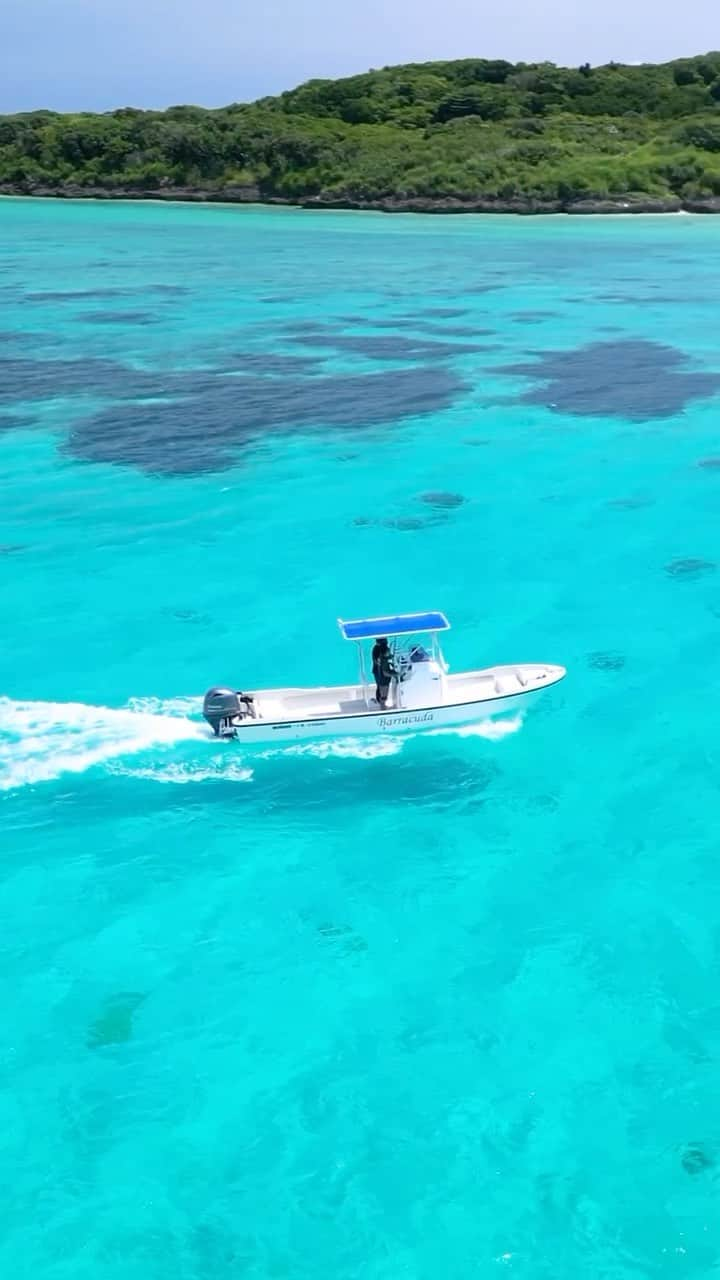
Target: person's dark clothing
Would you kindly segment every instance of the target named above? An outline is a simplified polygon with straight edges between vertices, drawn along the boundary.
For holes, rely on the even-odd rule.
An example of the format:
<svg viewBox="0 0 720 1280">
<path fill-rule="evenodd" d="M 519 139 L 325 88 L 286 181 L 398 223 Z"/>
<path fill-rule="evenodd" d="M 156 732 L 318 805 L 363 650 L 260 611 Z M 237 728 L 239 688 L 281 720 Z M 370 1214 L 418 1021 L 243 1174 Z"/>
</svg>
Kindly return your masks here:
<svg viewBox="0 0 720 1280">
<path fill-rule="evenodd" d="M 387 643 L 376 642 L 372 651 L 372 664 L 373 676 L 376 682 L 376 700 L 380 706 L 384 706 L 388 696 L 391 681 L 395 674 L 390 652 Z"/>
</svg>

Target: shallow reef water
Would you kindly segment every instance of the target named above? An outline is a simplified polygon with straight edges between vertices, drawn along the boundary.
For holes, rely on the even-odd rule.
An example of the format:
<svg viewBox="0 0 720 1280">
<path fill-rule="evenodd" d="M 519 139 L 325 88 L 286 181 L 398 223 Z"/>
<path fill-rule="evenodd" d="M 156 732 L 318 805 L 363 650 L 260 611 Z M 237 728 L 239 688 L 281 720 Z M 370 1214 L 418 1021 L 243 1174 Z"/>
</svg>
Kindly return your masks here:
<svg viewBox="0 0 720 1280">
<path fill-rule="evenodd" d="M 2 1122 L 0 1270 L 7 1277 L 102 1280 L 458 1280 L 507 1272 L 521 1278 L 678 1276 L 703 1280 L 720 1268 L 717 1204 L 720 894 L 717 851 L 718 429 L 720 370 L 713 305 L 720 286 L 720 242 L 713 218 L 448 218 L 232 207 L 0 200 L 0 553 L 3 619 L 0 671 Z M 463 731 L 250 750 L 211 739 L 199 713 L 205 688 L 339 683 L 355 678 L 355 651 L 340 639 L 335 619 L 438 608 L 451 618 L 444 651 L 453 670 L 521 660 L 565 663 L 569 676 L 527 712 Z"/>
</svg>

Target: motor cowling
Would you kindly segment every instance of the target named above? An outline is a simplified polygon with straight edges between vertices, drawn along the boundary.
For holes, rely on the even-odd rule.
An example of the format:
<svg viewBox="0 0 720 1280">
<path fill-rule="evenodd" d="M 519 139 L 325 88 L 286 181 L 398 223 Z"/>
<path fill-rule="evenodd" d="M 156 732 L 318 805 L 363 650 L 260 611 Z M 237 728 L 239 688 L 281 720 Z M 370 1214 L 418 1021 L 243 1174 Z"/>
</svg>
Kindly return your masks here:
<svg viewBox="0 0 720 1280">
<path fill-rule="evenodd" d="M 252 699 L 238 691 L 222 687 L 213 687 L 205 694 L 203 705 L 203 716 L 211 726 L 216 736 L 225 737 L 233 737 L 238 723 L 244 718 L 251 714 Z"/>
</svg>

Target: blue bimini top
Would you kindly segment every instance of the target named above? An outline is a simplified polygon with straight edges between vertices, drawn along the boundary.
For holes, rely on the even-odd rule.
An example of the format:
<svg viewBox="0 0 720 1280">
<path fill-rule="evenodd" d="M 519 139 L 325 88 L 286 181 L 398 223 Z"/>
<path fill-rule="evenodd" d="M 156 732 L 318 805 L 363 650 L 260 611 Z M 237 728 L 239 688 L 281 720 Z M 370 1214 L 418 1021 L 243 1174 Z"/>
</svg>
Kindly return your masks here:
<svg viewBox="0 0 720 1280">
<path fill-rule="evenodd" d="M 427 612 L 423 613 L 346 621 L 339 619 L 339 627 L 344 638 L 350 640 L 361 640 L 445 631 L 451 626 L 442 612 Z"/>
</svg>

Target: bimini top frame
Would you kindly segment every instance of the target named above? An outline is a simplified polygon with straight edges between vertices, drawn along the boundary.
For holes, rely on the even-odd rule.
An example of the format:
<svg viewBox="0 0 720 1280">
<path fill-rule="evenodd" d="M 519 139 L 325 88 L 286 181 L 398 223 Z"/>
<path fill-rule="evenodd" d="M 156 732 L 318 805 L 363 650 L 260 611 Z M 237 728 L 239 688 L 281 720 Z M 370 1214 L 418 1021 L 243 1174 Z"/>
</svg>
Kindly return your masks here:
<svg viewBox="0 0 720 1280">
<path fill-rule="evenodd" d="M 451 628 L 445 615 L 439 611 L 422 613 L 345 621 L 338 618 L 338 624 L 343 638 L 354 641 L 373 640 L 383 637 L 393 638 L 400 636 L 442 632 Z"/>
</svg>

